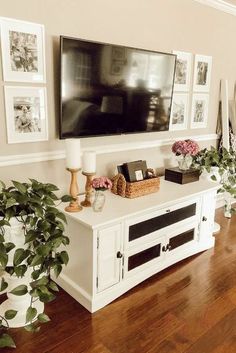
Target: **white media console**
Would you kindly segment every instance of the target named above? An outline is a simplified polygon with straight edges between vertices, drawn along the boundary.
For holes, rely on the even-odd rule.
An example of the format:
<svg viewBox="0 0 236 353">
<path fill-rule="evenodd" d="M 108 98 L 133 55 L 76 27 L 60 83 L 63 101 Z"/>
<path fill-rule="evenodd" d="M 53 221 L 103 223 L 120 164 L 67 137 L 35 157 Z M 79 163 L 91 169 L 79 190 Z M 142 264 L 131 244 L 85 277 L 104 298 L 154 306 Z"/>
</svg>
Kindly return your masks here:
<svg viewBox="0 0 236 353">
<path fill-rule="evenodd" d="M 156 193 L 133 199 L 122 198 L 106 191 L 106 205 L 101 213 L 93 212 L 92 208 L 84 208 L 80 213 L 66 213 L 68 223 L 66 232 L 70 239 L 70 244 L 67 248 L 70 260 L 68 264 L 59 277 L 54 279 L 61 287 L 91 312 L 98 310 L 133 287 L 154 274 L 183 259 L 214 246 L 214 237 L 212 236 L 214 220 L 217 185 L 211 182 L 202 180 L 183 185 L 176 184 L 161 179 L 160 190 Z"/>
</svg>

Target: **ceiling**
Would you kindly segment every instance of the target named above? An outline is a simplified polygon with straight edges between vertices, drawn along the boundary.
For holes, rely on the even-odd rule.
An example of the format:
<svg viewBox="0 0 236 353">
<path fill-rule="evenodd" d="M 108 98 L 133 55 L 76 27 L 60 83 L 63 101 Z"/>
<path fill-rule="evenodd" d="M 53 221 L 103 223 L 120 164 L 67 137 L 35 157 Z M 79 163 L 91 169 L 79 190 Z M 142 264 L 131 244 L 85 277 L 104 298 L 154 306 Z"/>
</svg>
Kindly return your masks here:
<svg viewBox="0 0 236 353">
<path fill-rule="evenodd" d="M 230 3 L 228 4 L 235 5 L 236 7 L 236 0 L 227 0 L 224 2 Z"/>
</svg>

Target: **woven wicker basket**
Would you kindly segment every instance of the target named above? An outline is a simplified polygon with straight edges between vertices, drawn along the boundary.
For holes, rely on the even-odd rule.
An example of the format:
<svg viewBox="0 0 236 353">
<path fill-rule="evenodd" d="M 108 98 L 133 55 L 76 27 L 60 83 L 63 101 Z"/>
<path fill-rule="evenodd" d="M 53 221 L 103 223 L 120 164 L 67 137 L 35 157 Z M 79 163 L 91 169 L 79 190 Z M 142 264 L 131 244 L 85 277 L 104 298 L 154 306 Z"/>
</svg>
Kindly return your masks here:
<svg viewBox="0 0 236 353">
<path fill-rule="evenodd" d="M 126 185 L 126 197 L 129 198 L 133 198 L 137 197 L 156 192 L 158 191 L 160 184 L 160 180 L 157 176 L 156 178 L 153 178 L 135 182 L 129 183 L 131 182 L 127 182 Z"/>
<path fill-rule="evenodd" d="M 124 176 L 120 174 L 119 174 L 113 178 L 113 187 L 111 191 L 115 194 L 117 194 L 123 197 L 132 198 L 140 197 L 141 196 L 159 191 L 160 181 L 159 177 L 157 177 L 135 182 L 126 182 Z"/>
</svg>

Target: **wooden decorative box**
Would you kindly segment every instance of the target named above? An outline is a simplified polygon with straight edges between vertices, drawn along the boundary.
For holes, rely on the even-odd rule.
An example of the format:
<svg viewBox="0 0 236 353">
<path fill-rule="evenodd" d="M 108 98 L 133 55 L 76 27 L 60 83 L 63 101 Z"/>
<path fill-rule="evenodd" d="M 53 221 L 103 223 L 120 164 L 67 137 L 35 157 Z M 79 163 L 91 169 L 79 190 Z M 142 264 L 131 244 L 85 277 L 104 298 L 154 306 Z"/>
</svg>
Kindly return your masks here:
<svg viewBox="0 0 236 353">
<path fill-rule="evenodd" d="M 122 196 L 122 197 L 133 198 L 139 197 L 148 194 L 153 193 L 158 191 L 160 186 L 160 181 L 159 177 L 156 177 L 140 181 L 132 182 L 127 182 L 122 174 L 117 174 L 113 179 L 113 185 L 111 191 L 115 194 Z"/>
<path fill-rule="evenodd" d="M 192 182 L 197 181 L 199 180 L 199 176 L 200 174 L 198 170 L 191 169 L 187 170 L 181 170 L 177 167 L 175 168 L 173 168 L 165 169 L 165 180 L 173 182 L 180 184 L 184 184 Z"/>
</svg>

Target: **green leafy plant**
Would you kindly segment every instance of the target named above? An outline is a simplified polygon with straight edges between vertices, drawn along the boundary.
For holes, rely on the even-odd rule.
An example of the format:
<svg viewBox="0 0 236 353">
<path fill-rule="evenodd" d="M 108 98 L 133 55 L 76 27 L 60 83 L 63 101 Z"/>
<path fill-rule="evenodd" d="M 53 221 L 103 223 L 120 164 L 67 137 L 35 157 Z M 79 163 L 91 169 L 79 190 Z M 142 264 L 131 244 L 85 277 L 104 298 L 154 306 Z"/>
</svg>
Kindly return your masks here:
<svg viewBox="0 0 236 353">
<path fill-rule="evenodd" d="M 194 155 L 193 167 L 203 172 L 205 169 L 208 173 L 212 172 L 212 167 L 216 167 L 220 178 L 219 182 L 220 186 L 217 193 L 222 193 L 226 192 L 230 194 L 234 198 L 236 198 L 236 176 L 235 172 L 236 164 L 236 153 L 232 149 L 228 150 L 223 147 L 219 152 L 215 147 L 211 146 L 210 150 L 206 148 L 202 150 L 195 156 Z M 216 174 L 212 173 L 211 178 L 213 181 L 217 181 Z M 235 212 L 235 208 L 231 208 L 231 212 Z"/>
<path fill-rule="evenodd" d="M 33 307 L 34 300 L 38 300 L 44 303 L 50 302 L 55 299 L 55 294 L 58 290 L 57 285 L 51 280 L 50 275 L 52 270 L 57 277 L 59 275 L 64 265 L 67 265 L 69 258 L 66 250 L 61 250 L 61 245 L 65 246 L 69 244 L 69 239 L 64 233 L 64 225 L 66 221 L 65 215 L 56 208 L 58 202 L 67 202 L 73 199 L 68 195 L 58 198 L 55 193 L 58 189 L 55 185 L 47 183 L 41 183 L 31 178 L 29 183 L 21 183 L 16 181 L 12 181 L 12 186 L 8 187 L 0 180 L 0 269 L 3 274 L 0 278 L 0 293 L 7 290 L 8 283 L 4 275 L 4 273 L 15 278 L 24 278 L 26 271 L 30 269 L 31 277 L 30 285 L 24 284 L 19 285 L 11 290 L 10 293 L 17 296 L 21 296 L 29 293 L 31 297 L 31 302 L 26 312 L 26 330 L 36 332 L 40 329 L 40 324 L 50 320 L 48 316 L 44 313 L 37 313 L 37 309 Z M 12 337 L 6 332 L 9 326 L 8 322 L 16 316 L 17 311 L 13 310 L 7 310 L 3 316 L 0 316 L 0 348 L 5 347 L 16 347 Z M 24 240 L 25 245 L 21 248 L 16 248 L 16 244 L 6 241 L 5 236 L 7 228 L 11 226 L 10 221 L 15 218 L 22 223 Z M 13 264 L 9 266 L 9 253 L 14 251 Z"/>
</svg>

